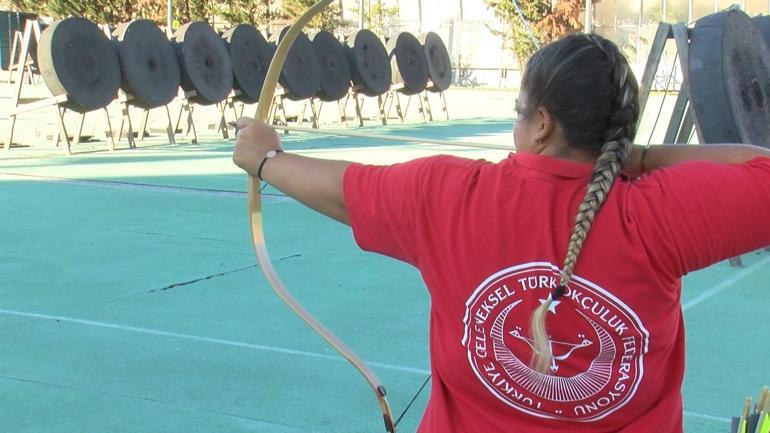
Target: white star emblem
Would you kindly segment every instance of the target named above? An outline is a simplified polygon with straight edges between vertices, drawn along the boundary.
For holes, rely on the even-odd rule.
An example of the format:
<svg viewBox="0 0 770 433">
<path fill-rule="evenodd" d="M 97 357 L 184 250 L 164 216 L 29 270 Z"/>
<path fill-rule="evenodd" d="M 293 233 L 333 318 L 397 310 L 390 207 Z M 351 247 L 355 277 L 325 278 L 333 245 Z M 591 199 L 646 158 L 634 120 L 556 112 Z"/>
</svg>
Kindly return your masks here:
<svg viewBox="0 0 770 433">
<path fill-rule="evenodd" d="M 548 309 L 548 311 L 554 314 L 556 314 L 556 307 L 563 301 L 555 300 L 553 301 L 552 301 Z M 551 294 L 549 294 L 547 298 L 543 299 L 539 299 L 539 303 L 543 304 L 546 302 L 550 299 L 551 299 Z"/>
</svg>

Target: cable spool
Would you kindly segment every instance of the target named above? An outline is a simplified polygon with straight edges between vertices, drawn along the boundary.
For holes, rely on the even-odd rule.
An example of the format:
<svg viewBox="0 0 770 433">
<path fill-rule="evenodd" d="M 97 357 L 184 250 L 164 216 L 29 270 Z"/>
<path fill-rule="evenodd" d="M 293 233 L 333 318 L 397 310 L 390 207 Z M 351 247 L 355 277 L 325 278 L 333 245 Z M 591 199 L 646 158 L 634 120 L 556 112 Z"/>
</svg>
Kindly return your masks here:
<svg viewBox="0 0 770 433">
<path fill-rule="evenodd" d="M 192 102 L 204 105 L 211 105 L 223 101 L 231 91 L 233 87 L 233 74 L 230 56 L 225 42 L 207 23 L 199 21 L 185 24 L 175 31 L 175 46 L 181 69 L 181 87 L 186 92 L 195 91 L 196 95 L 188 98 Z"/>
<path fill-rule="evenodd" d="M 180 85 L 181 75 L 178 60 L 172 44 L 165 35 L 151 20 L 135 20 L 126 23 L 120 24 L 113 33 L 115 37 L 113 42 L 117 49 L 121 67 L 122 77 L 121 88 L 128 94 L 133 95 L 132 104 L 145 109 L 151 109 L 168 104 L 176 97 Z"/>
<path fill-rule="evenodd" d="M 690 37 L 689 82 L 692 103 L 704 141 L 711 143 L 730 143 L 741 142 L 770 147 L 770 51 L 764 38 L 746 14 L 738 10 L 729 10 L 704 17 L 697 21 Z"/>
<path fill-rule="evenodd" d="M 323 101 L 328 102 L 336 101 L 347 95 L 350 87 L 351 77 L 350 63 L 349 63 L 345 49 L 339 40 L 332 33 L 325 31 L 320 31 L 313 36 L 312 43 L 315 51 L 317 55 L 320 72 L 320 85 L 316 96 Z"/>
<path fill-rule="evenodd" d="M 418 36 L 418 39 L 424 48 L 427 59 L 430 79 L 432 84 L 427 90 L 434 92 L 444 92 L 450 87 L 452 75 L 451 66 L 451 60 L 445 44 L 439 35 L 434 32 L 427 32 Z"/>
<path fill-rule="evenodd" d="M 403 84 L 403 88 L 399 90 L 402 93 L 409 95 L 417 94 L 422 92 L 426 89 L 429 78 L 429 74 L 427 58 L 423 47 L 417 38 L 409 32 L 403 32 L 396 38 L 392 38 L 387 45 L 387 51 L 391 57 L 392 84 Z"/>
<path fill-rule="evenodd" d="M 255 27 L 249 24 L 241 24 L 226 31 L 222 37 L 226 40 L 230 55 L 233 73 L 233 89 L 240 90 L 241 94 L 233 99 L 247 103 L 258 103 L 259 97 L 272 56 L 273 51 L 267 41 Z"/>
<path fill-rule="evenodd" d="M 314 47 L 305 33 L 300 33 L 290 49 L 279 78 L 279 82 L 284 89 L 287 98 L 296 101 L 310 98 L 316 94 L 321 84 L 321 71 Z M 288 30 L 288 26 L 282 29 L 278 34 L 275 42 L 279 42 Z"/>
<path fill-rule="evenodd" d="M 392 76 L 387 50 L 378 36 L 369 30 L 363 29 L 352 34 L 347 38 L 348 56 L 351 66 L 352 83 L 360 88 L 359 92 L 368 96 L 378 96 L 387 92 L 390 88 Z"/>
<path fill-rule="evenodd" d="M 41 73 L 48 88 L 54 96 L 67 95 L 68 101 L 65 105 L 72 110 L 83 113 L 105 107 L 116 98 L 121 80 L 120 64 L 115 49 L 105 35 L 94 23 L 79 17 L 70 17 L 56 22 L 43 31 L 38 48 L 38 59 Z"/>
</svg>

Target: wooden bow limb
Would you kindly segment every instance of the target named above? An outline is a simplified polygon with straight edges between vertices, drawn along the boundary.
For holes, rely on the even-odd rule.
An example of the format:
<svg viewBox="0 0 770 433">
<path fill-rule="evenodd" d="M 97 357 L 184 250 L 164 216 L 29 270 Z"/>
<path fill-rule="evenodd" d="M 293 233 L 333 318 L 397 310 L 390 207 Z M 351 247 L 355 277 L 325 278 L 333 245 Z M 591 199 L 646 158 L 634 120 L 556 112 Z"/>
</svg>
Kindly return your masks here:
<svg viewBox="0 0 770 433">
<path fill-rule="evenodd" d="M 254 176 L 248 176 L 248 207 L 252 239 L 259 266 L 276 294 L 306 323 L 328 343 L 353 365 L 365 379 L 377 398 L 387 432 L 396 433 L 391 410 L 386 397 L 386 390 L 377 376 L 363 360 L 300 305 L 284 286 L 272 265 L 265 243 L 261 206 L 260 181 Z M 260 121 L 265 122 L 268 116 L 270 105 L 274 95 L 278 78 L 290 48 L 304 26 L 318 13 L 334 0 L 321 0 L 308 9 L 290 28 L 281 41 L 270 65 L 261 92 L 255 118 Z"/>
</svg>

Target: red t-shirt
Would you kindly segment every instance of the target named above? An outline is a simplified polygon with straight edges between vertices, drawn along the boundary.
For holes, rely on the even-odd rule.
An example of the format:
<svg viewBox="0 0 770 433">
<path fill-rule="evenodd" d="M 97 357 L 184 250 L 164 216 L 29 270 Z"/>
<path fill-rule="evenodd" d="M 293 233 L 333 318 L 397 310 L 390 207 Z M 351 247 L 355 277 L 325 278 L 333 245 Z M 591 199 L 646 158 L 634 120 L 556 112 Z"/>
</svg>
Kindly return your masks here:
<svg viewBox="0 0 770 433">
<path fill-rule="evenodd" d="M 532 355 L 529 321 L 532 312 L 558 282 L 558 270 L 563 261 L 575 214 L 591 175 L 592 166 L 541 156 L 520 153 L 498 163 L 439 156 L 388 166 L 350 165 L 344 176 L 344 192 L 349 220 L 360 248 L 408 262 L 419 269 L 431 295 L 430 340 L 432 383 L 430 399 L 418 431 L 422 433 L 573 432 L 673 433 L 682 431 L 681 385 L 684 371 L 684 339 L 679 280 L 685 273 L 770 244 L 770 159 L 759 158 L 742 165 L 691 162 L 656 170 L 634 181 L 617 180 L 589 233 L 566 294 L 546 315 L 554 361 L 547 375 L 528 368 Z"/>
</svg>

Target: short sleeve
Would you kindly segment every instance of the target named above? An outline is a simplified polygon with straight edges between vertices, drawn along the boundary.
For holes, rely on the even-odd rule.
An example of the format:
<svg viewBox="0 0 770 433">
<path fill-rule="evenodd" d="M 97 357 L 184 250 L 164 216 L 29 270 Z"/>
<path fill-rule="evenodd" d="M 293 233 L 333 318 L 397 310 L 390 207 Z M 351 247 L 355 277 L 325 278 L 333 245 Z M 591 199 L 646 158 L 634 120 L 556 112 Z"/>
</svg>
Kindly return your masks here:
<svg viewBox="0 0 770 433">
<path fill-rule="evenodd" d="M 420 221 L 433 206 L 446 205 L 444 198 L 453 195 L 447 191 L 460 191 L 481 161 L 443 156 L 416 159 L 408 162 L 384 166 L 352 164 L 347 168 L 343 180 L 343 186 L 346 209 L 356 242 L 362 249 L 386 255 L 418 266 L 420 237 L 428 235 L 417 231 Z"/>
<path fill-rule="evenodd" d="M 657 263 L 673 277 L 678 277 L 716 262 L 770 245 L 770 158 L 756 158 L 746 164 L 723 164 L 701 161 L 689 162 L 654 171 L 634 182 L 629 195 L 630 205 L 637 220 L 641 238 Z"/>
</svg>

